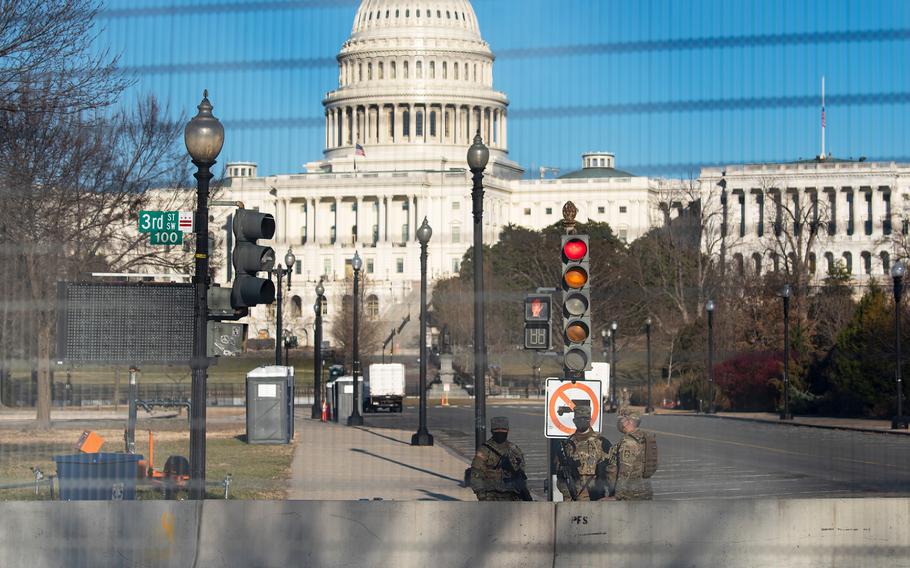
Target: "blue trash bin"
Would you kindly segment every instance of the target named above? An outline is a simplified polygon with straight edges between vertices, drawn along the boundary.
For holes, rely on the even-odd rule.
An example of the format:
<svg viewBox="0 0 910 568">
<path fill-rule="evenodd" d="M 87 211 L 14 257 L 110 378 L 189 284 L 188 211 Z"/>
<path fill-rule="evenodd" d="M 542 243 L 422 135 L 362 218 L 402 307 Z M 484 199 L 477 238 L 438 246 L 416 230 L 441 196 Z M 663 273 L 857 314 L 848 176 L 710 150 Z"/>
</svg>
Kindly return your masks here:
<svg viewBox="0 0 910 568">
<path fill-rule="evenodd" d="M 143 455 L 122 453 L 82 453 L 84 454 L 66 455 L 53 457 L 56 464 L 60 499 L 67 501 L 98 500 L 135 500 L 138 462 L 143 459 Z"/>
</svg>

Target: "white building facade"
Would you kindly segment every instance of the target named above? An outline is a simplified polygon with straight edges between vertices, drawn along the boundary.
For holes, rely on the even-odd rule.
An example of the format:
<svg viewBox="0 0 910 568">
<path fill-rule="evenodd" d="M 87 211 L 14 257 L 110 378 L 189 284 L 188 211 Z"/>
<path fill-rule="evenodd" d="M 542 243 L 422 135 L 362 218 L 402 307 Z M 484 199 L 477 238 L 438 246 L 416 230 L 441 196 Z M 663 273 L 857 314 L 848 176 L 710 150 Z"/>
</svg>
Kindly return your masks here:
<svg viewBox="0 0 910 568">
<path fill-rule="evenodd" d="M 465 156 L 478 130 L 491 152 L 484 180 L 483 242 L 491 245 L 508 224 L 540 229 L 560 220 L 563 203 L 571 199 L 579 208 L 578 220 L 607 222 L 621 239 L 631 242 L 662 222 L 663 211 L 686 204 L 666 203 L 666 187 L 687 182 L 637 176 L 617 168 L 615 156 L 607 151 L 583 154 L 580 169 L 555 178 L 525 179 L 523 168 L 508 157 L 509 98 L 494 88 L 494 56 L 483 37 L 469 0 L 362 0 L 349 37 L 338 54 L 338 87 L 324 96 L 325 128 L 323 158 L 307 162 L 303 173 L 259 177 L 255 161 L 228 163 L 223 198 L 242 201 L 247 207 L 274 214 L 278 229 L 272 245 L 279 260 L 290 247 L 297 258 L 290 292 L 285 292 L 285 325 L 306 344 L 312 336 L 316 282 L 324 278 L 327 298 L 324 320 L 329 328 L 347 292 L 354 251 L 361 255 L 366 281 L 365 314 L 393 328 L 409 313 L 417 314 L 420 270 L 416 231 L 425 217 L 434 231 L 429 246 L 428 273 L 431 281 L 458 273 L 461 258 L 472 244 L 471 178 Z M 775 199 L 828 201 L 833 216 L 818 241 L 816 272 L 824 274 L 830 264 L 841 260 L 857 278 L 886 272 L 894 253 L 890 236 L 902 229 L 897 220 L 910 206 L 909 165 L 819 160 L 801 163 L 733 166 L 726 168 L 726 205 L 710 204 L 725 209 L 726 259 L 742 269 L 773 270 L 777 261 L 765 238 L 776 229 Z M 274 306 L 254 309 L 250 319 L 252 336 L 275 337 Z M 707 167 L 696 182 L 703 188 L 715 187 L 725 170 Z M 416 346 L 416 325 L 409 326 L 413 340 L 401 339 L 401 346 Z M 227 271 L 219 279 L 228 286 Z"/>
</svg>

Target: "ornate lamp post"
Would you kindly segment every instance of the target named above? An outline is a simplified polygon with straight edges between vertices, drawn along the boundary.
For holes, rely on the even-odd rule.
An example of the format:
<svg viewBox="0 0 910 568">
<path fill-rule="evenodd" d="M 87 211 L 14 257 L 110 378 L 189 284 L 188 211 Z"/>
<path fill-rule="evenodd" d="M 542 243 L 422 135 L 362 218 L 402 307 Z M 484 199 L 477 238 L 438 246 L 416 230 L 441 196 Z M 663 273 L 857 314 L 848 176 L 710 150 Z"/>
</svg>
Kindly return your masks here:
<svg viewBox="0 0 910 568">
<path fill-rule="evenodd" d="M 482 230 L 483 208 L 483 173 L 489 160 L 489 149 L 484 145 L 478 128 L 474 141 L 467 154 L 467 161 L 473 177 L 472 200 L 473 228 L 473 251 L 474 319 L 474 384 L 475 406 L 475 449 L 479 449 L 486 440 L 485 397 L 486 383 L 485 379 L 486 365 L 486 358 L 484 324 L 483 258 L 483 239 Z"/>
<path fill-rule="evenodd" d="M 789 355 L 790 351 L 789 336 L 789 303 L 792 292 L 790 284 L 785 284 L 779 294 L 783 302 L 784 328 L 784 337 L 783 386 L 784 391 L 783 396 L 783 408 L 779 418 L 782 420 L 792 420 L 793 416 L 790 412 L 789 401 L 790 382 L 789 379 Z"/>
<path fill-rule="evenodd" d="M 353 400 L 352 411 L 347 421 L 348 426 L 356 426 L 363 425 L 364 421 L 360 411 L 360 389 L 359 385 L 360 371 L 359 344 L 359 287 L 360 271 L 362 267 L 362 261 L 356 250 L 352 261 L 352 265 L 354 281 L 353 290 L 353 327 L 352 350 Z"/>
<path fill-rule="evenodd" d="M 892 265 L 891 274 L 893 278 L 893 284 L 895 303 L 895 330 L 896 336 L 895 341 L 896 363 L 895 373 L 897 393 L 897 414 L 892 420 L 891 429 L 908 429 L 908 420 L 903 416 L 902 405 L 902 370 L 901 341 L 902 337 L 901 328 L 901 322 L 900 305 L 902 293 L 902 281 L 905 271 L 905 265 L 899 260 Z"/>
<path fill-rule="evenodd" d="M 713 300 L 707 300 L 705 307 L 708 319 L 708 363 L 709 401 L 707 413 L 712 414 L 716 413 L 715 401 L 714 364 L 714 319 L 715 304 Z"/>
<path fill-rule="evenodd" d="M 412 437 L 411 444 L 417 446 L 433 446 L 433 437 L 428 431 L 426 423 L 427 389 L 427 350 L 426 346 L 427 316 L 427 247 L 433 231 L 425 218 L 417 231 L 417 237 L 421 247 L 420 262 L 421 273 L 420 296 L 420 321 L 419 340 L 420 358 L 419 381 L 419 429 Z"/>
<path fill-rule="evenodd" d="M 198 107 L 198 114 L 185 126 L 185 145 L 198 171 L 193 175 L 197 181 L 197 205 L 195 215 L 195 231 L 196 249 L 193 282 L 195 289 L 194 314 L 194 336 L 193 355 L 190 365 L 192 371 L 190 437 L 190 484 L 189 495 L 191 499 L 204 499 L 205 467 L 206 395 L 207 371 L 209 361 L 207 355 L 207 341 L 209 266 L 208 211 L 209 183 L 212 178 L 211 168 L 215 163 L 224 143 L 224 130 L 222 125 L 212 113 L 213 108 L 207 97 L 207 89 Z"/>
<path fill-rule="evenodd" d="M 290 290 L 291 286 L 291 277 L 293 268 L 296 262 L 296 258 L 291 249 L 289 248 L 284 258 L 285 262 L 285 268 L 281 267 L 280 263 L 271 271 L 277 278 L 277 297 L 276 326 L 275 365 L 282 365 L 281 350 L 281 344 L 284 339 L 282 323 L 282 307 L 283 303 L 282 284 L 282 279 L 285 275 L 287 279 L 287 289 Z"/>
<path fill-rule="evenodd" d="M 317 295 L 316 302 L 314 306 L 315 315 L 314 334 L 314 400 L 311 413 L 311 418 L 317 420 L 321 418 L 322 406 L 322 387 L 321 383 L 322 375 L 322 356 L 321 352 L 322 342 L 322 308 L 324 300 L 324 288 L 321 277 L 315 289 Z"/>
<path fill-rule="evenodd" d="M 649 315 L 645 322 L 646 339 L 647 359 L 647 376 L 648 386 L 647 405 L 645 411 L 649 414 L 654 412 L 654 408 L 652 402 L 652 376 L 651 371 L 652 367 L 651 350 L 651 333 L 652 319 Z"/>
</svg>

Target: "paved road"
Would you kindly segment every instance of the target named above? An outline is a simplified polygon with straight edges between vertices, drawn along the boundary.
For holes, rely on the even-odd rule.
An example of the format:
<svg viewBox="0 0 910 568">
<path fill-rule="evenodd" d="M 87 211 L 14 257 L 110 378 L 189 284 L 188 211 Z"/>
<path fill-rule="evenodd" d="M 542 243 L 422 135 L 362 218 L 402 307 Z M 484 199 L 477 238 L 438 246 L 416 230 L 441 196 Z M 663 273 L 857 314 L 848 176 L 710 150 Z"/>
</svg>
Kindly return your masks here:
<svg viewBox="0 0 910 568">
<path fill-rule="evenodd" d="M 644 417 L 642 427 L 656 433 L 660 452 L 660 469 L 653 479 L 655 499 L 751 498 L 762 497 L 835 497 L 910 495 L 910 437 L 754 423 L 699 416 L 657 415 Z M 529 486 L 535 494 L 542 495 L 546 476 L 546 440 L 543 435 L 543 403 L 530 403 L 518 405 L 489 405 L 486 418 L 498 415 L 508 416 L 512 425 L 510 439 L 523 447 L 529 466 Z M 468 460 L 474 453 L 473 406 L 431 407 L 428 411 L 428 428 L 437 439 Z M 367 424 L 374 426 L 417 430 L 417 409 L 409 406 L 402 415 L 366 415 Z M 605 435 L 614 443 L 619 439 L 613 415 L 605 415 L 604 422 Z"/>
</svg>

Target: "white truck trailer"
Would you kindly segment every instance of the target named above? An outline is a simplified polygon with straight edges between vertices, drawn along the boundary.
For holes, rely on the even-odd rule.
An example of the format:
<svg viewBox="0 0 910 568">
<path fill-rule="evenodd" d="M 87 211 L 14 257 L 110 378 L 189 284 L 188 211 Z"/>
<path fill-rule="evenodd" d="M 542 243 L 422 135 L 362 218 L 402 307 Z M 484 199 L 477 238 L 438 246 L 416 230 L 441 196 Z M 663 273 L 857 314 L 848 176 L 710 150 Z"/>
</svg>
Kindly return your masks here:
<svg viewBox="0 0 910 568">
<path fill-rule="evenodd" d="M 386 364 L 370 364 L 369 369 L 369 383 L 364 408 L 365 412 L 377 412 L 381 410 L 392 412 L 402 412 L 405 393 L 405 368 L 403 364 L 397 363 L 390 363 Z"/>
</svg>

